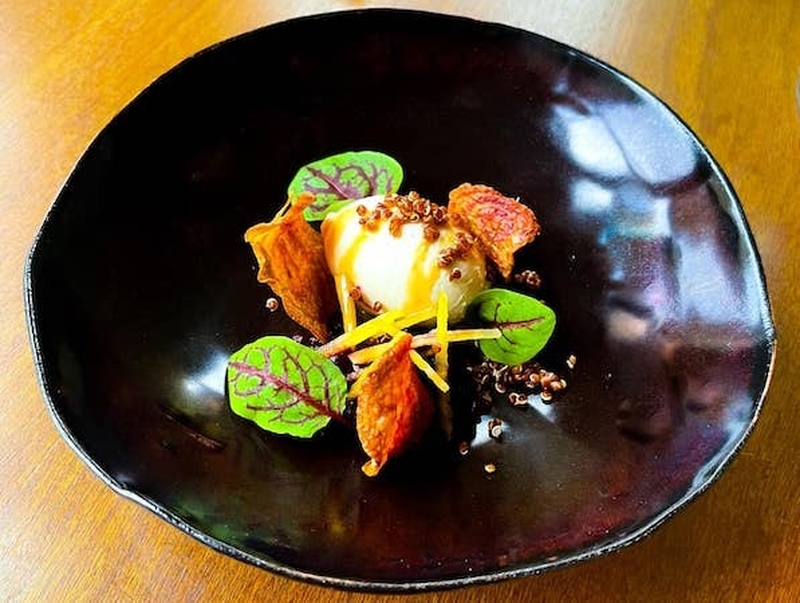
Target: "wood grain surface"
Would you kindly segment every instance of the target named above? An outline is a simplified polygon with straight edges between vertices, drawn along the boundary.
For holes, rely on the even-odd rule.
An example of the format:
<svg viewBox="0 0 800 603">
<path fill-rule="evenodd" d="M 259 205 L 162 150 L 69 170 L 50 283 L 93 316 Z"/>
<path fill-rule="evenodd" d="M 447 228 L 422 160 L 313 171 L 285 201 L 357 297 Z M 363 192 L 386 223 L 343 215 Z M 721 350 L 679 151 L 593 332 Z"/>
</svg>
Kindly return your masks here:
<svg viewBox="0 0 800 603">
<path fill-rule="evenodd" d="M 620 68 L 665 100 L 698 134 L 725 169 L 740 196 L 763 258 L 778 331 L 778 355 L 772 383 L 759 423 L 739 456 L 711 489 L 646 540 L 600 560 L 543 575 L 457 591 L 402 597 L 404 601 L 476 602 L 493 601 L 800 601 L 800 473 L 797 460 L 800 425 L 800 372 L 792 363 L 800 348 L 800 260 L 800 199 L 796 190 L 800 184 L 800 4 L 794 0 L 717 0 L 648 2 L 643 0 L 555 0 L 355 2 L 312 0 L 259 1 L 87 0 L 80 2 L 2 0 L 0 8 L 0 290 L 0 601 L 297 601 L 330 603 L 402 599 L 397 597 L 335 591 L 278 577 L 218 554 L 111 491 L 84 466 L 62 440 L 44 407 L 34 371 L 23 311 L 22 278 L 26 254 L 42 218 L 77 159 L 100 129 L 152 80 L 198 50 L 239 33 L 294 16 L 372 6 L 395 6 L 466 15 L 523 27 L 578 47 Z"/>
</svg>

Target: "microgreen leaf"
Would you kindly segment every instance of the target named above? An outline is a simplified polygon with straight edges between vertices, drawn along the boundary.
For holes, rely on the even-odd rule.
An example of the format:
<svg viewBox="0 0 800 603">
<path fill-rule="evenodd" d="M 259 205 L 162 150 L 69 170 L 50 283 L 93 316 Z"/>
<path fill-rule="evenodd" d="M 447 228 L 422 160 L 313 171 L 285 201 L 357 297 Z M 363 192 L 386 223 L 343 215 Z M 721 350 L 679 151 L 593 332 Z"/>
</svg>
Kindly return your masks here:
<svg viewBox="0 0 800 603">
<path fill-rule="evenodd" d="M 388 155 L 374 151 L 352 151 L 335 155 L 309 163 L 300 169 L 291 181 L 288 190 L 289 197 L 293 198 L 303 192 L 309 192 L 315 195 L 315 201 L 305 210 L 304 215 L 308 221 L 320 221 L 330 212 L 342 206 L 341 201 L 349 201 L 379 194 L 394 193 L 399 189 L 403 178 L 403 170 L 399 163 Z"/>
<path fill-rule="evenodd" d="M 544 347 L 551 336 L 555 327 L 556 319 L 554 311 L 536 299 L 520 293 L 504 289 L 492 288 L 481 293 L 472 300 L 469 310 L 470 314 L 500 330 L 501 336 L 495 339 L 484 339 L 479 341 L 479 346 L 484 355 L 491 360 L 512 366 L 524 363 L 532 358 Z"/>
<path fill-rule="evenodd" d="M 284 336 L 266 336 L 246 345 L 230 356 L 227 373 L 229 402 L 234 413 L 252 421 L 267 431 L 304 438 L 310 437 L 328 424 L 331 418 L 341 419 L 345 407 L 347 387 L 345 377 L 335 364 L 314 350 Z"/>
</svg>

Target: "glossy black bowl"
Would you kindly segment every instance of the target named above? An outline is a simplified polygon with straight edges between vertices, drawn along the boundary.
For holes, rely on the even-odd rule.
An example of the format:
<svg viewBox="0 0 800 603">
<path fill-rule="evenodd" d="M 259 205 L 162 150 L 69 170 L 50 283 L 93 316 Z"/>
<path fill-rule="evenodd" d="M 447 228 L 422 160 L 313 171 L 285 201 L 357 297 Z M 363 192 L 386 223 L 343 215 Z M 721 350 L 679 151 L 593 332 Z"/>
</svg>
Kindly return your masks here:
<svg viewBox="0 0 800 603">
<path fill-rule="evenodd" d="M 47 215 L 32 248 L 25 278 L 31 341 L 47 406 L 65 439 L 109 486 L 210 546 L 244 561 L 293 577 L 346 588 L 405 590 L 449 587 L 525 575 L 595 557 L 638 540 L 705 489 L 727 465 L 755 423 L 770 376 L 775 336 L 759 257 L 734 191 L 705 147 L 667 107 L 627 77 L 574 49 L 518 29 L 440 15 L 371 9 L 311 17 L 267 27 L 213 47 L 179 65 L 144 91 L 103 130 L 81 159 Z M 528 203 L 538 213 L 544 233 L 518 257 L 518 266 L 536 268 L 545 283 L 540 295 L 556 310 L 560 324 L 544 359 L 568 374 L 568 390 L 552 405 L 534 399 L 524 411 L 499 402 L 493 412 L 506 422 L 503 441 L 490 440 L 480 424 L 468 456 L 438 456 L 435 448 L 413 451 L 373 480 L 359 472 L 364 456 L 351 434 L 335 430 L 310 442 L 270 436 L 231 414 L 224 395 L 224 369 L 229 353 L 265 333 L 296 333 L 296 325 L 263 307 L 270 291 L 256 282 L 254 258 L 241 237 L 248 226 L 270 218 L 283 201 L 290 178 L 302 164 L 338 151 L 376 149 L 395 156 L 406 169 L 405 187 L 442 202 L 448 190 L 465 181 L 487 183 Z M 573 372 L 562 364 L 571 353 L 578 359 Z"/>
</svg>

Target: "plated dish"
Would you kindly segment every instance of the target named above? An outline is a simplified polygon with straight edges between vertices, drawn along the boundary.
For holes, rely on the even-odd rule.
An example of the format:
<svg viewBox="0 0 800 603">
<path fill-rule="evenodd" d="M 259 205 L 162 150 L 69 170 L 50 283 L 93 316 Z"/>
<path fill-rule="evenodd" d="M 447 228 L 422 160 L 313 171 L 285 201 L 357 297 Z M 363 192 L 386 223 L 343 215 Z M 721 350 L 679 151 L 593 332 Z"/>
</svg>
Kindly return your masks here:
<svg viewBox="0 0 800 603">
<path fill-rule="evenodd" d="M 411 11 L 367 10 L 310 17 L 270 26 L 222 43 L 187 60 L 149 86 L 98 135 L 67 181 L 34 240 L 26 271 L 26 304 L 33 350 L 47 408 L 72 449 L 111 487 L 220 552 L 284 575 L 337 587 L 403 591 L 451 587 L 527 575 L 595 557 L 640 539 L 708 487 L 735 455 L 755 423 L 767 388 L 774 352 L 774 329 L 758 254 L 736 195 L 723 172 L 696 136 L 660 101 L 621 73 L 571 48 L 525 31 L 459 18 Z M 360 471 L 365 459 L 351 431 L 335 427 L 308 441 L 266 434 L 231 411 L 225 392 L 230 354 L 265 334 L 296 335 L 297 325 L 281 307 L 268 309 L 269 289 L 256 278 L 259 266 L 243 236 L 249 227 L 278 213 L 298 166 L 351 149 L 380 149 L 401 162 L 408 186 L 438 200 L 460 182 L 480 182 L 516 196 L 536 213 L 542 233 L 514 257 L 517 270 L 533 269 L 542 278 L 539 293 L 559 318 L 540 360 L 559 367 L 574 357 L 568 387 L 556 404 L 533 394 L 520 404 L 494 404 L 471 428 L 468 454 L 453 454 L 436 438 L 423 438 L 371 478 Z M 502 396 L 520 376 L 487 363 L 482 369 L 448 378 L 454 400 L 476 395 L 473 378 L 491 377 L 490 397 Z M 492 437 L 493 420 L 502 422 L 502 438 Z"/>
<path fill-rule="evenodd" d="M 523 289 L 538 289 L 542 279 L 530 268 L 514 273 L 516 254 L 534 241 L 541 228 L 531 207 L 488 186 L 463 183 L 449 192 L 446 206 L 429 200 L 414 191 L 401 194 L 402 168 L 394 158 L 375 151 L 349 151 L 315 161 L 301 168 L 288 188 L 287 201 L 269 221 L 250 226 L 244 235 L 258 263 L 257 279 L 271 288 L 266 305 L 271 312 L 282 308 L 296 324 L 295 334 L 267 334 L 235 351 L 228 361 L 227 394 L 233 412 L 273 434 L 312 439 L 334 422 L 354 430 L 368 459 L 361 469 L 372 477 L 435 429 L 442 444 L 466 456 L 482 415 L 491 414 L 494 398 L 487 390 L 493 387 L 498 395 L 507 393 L 514 406 L 526 408 L 529 394 L 548 401 L 567 386 L 567 381 L 533 361 L 552 336 L 557 321 L 553 310 Z M 529 376 L 511 392 L 501 391 L 495 377 L 506 372 Z M 474 385 L 451 398 L 450 375 Z M 502 420 L 493 416 L 489 435 L 499 440 L 502 435 Z M 460 343 L 474 343 L 456 354 Z M 491 364 L 493 373 L 481 370 Z M 574 368 L 575 355 L 567 361 Z"/>
</svg>

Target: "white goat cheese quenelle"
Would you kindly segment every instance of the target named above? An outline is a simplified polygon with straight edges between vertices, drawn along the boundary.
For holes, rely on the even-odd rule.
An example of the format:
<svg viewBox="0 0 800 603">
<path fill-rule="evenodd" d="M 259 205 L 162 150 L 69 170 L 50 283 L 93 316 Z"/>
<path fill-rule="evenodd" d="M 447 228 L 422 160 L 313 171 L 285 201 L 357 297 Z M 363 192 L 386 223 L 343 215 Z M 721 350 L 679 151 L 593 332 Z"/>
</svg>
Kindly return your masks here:
<svg viewBox="0 0 800 603">
<path fill-rule="evenodd" d="M 450 321 L 457 322 L 464 316 L 468 303 L 479 293 L 488 287 L 485 258 L 472 236 L 465 230 L 455 226 L 448 220 L 446 208 L 429 202 L 414 193 L 407 195 L 379 195 L 358 200 L 327 216 L 321 226 L 326 262 L 336 282 L 347 329 L 348 319 L 343 296 L 348 295 L 362 308 L 373 314 L 390 310 L 398 310 L 405 314 L 430 308 L 443 290 L 447 294 Z"/>
</svg>

